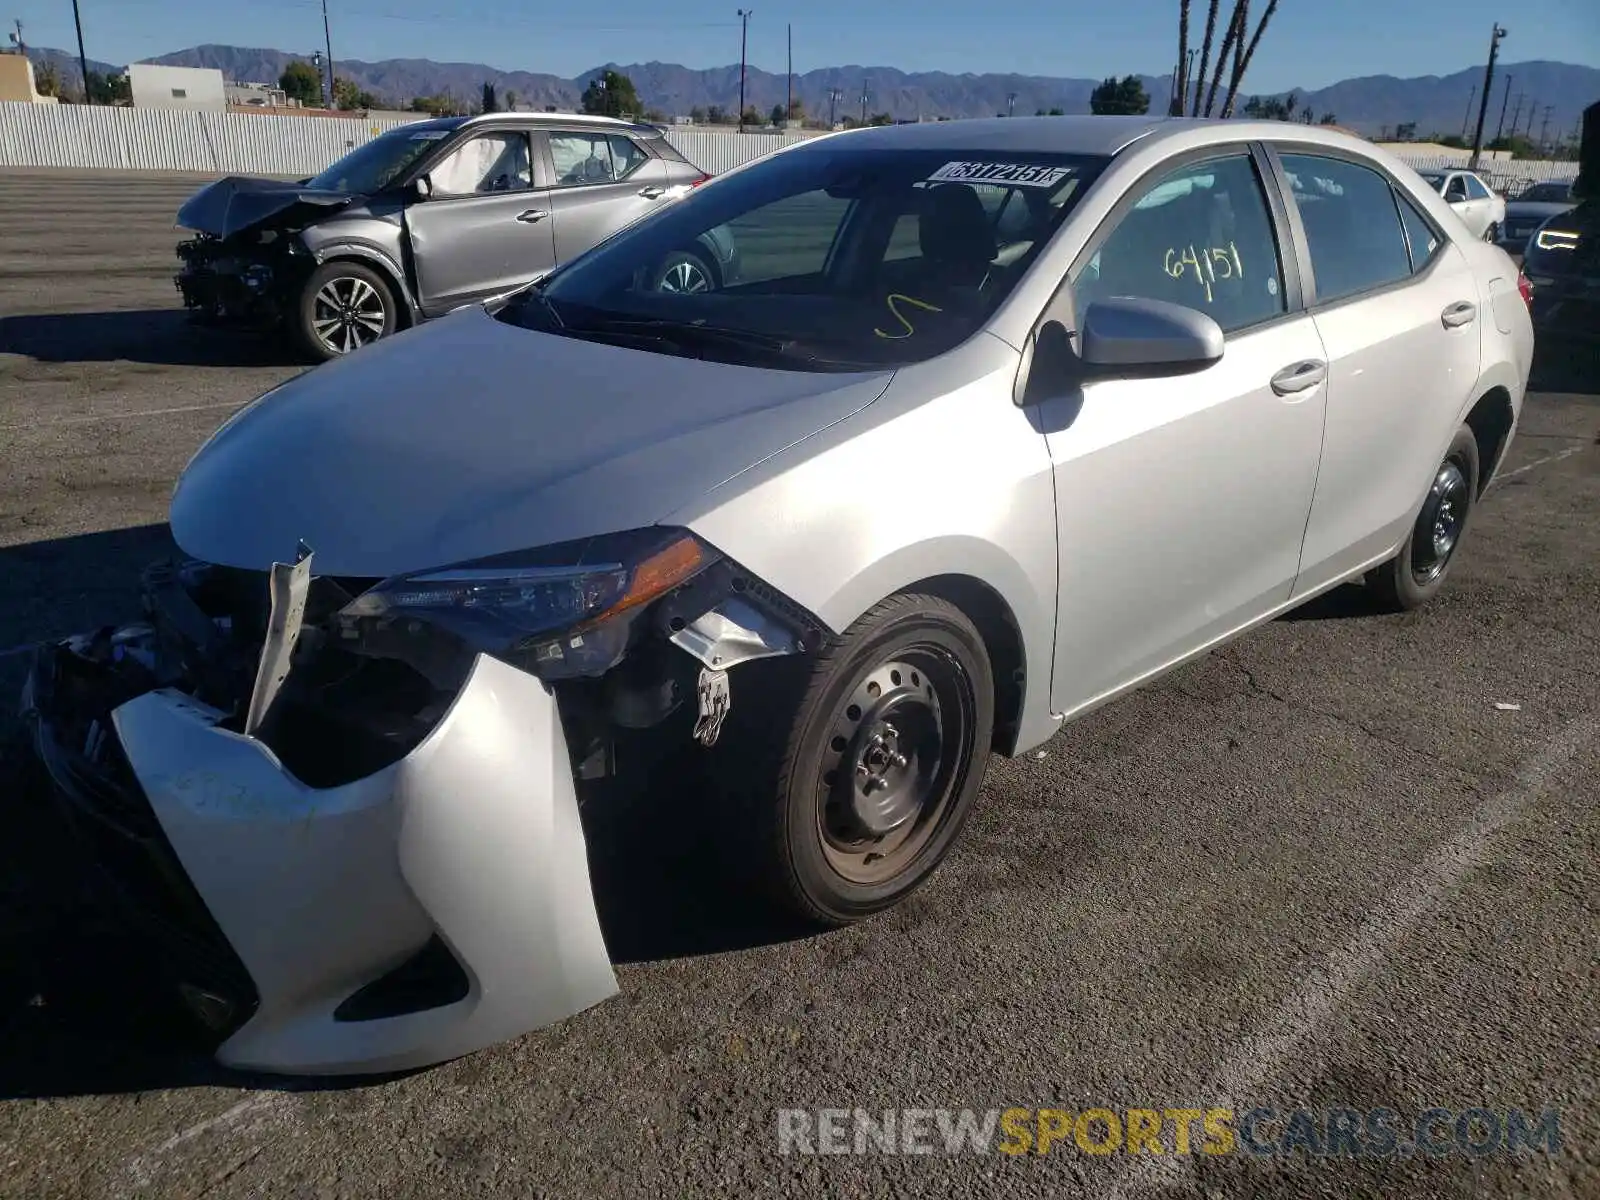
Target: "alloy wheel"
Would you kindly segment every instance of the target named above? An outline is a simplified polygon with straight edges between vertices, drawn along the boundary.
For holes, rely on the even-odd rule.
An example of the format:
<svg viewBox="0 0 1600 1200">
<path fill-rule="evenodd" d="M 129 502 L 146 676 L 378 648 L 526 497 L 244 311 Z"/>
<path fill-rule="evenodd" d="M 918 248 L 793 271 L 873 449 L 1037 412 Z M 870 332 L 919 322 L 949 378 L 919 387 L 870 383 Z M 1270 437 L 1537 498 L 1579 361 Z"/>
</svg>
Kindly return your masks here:
<svg viewBox="0 0 1600 1200">
<path fill-rule="evenodd" d="M 704 267 L 692 258 L 685 256 L 672 261 L 661 274 L 657 284 L 657 291 L 668 293 L 700 294 L 712 291 L 712 283 Z"/>
<path fill-rule="evenodd" d="M 340 275 L 325 282 L 315 295 L 311 324 L 316 337 L 332 354 L 346 354 L 373 342 L 381 336 L 386 322 L 386 301 L 377 288 L 362 278 Z"/>
</svg>

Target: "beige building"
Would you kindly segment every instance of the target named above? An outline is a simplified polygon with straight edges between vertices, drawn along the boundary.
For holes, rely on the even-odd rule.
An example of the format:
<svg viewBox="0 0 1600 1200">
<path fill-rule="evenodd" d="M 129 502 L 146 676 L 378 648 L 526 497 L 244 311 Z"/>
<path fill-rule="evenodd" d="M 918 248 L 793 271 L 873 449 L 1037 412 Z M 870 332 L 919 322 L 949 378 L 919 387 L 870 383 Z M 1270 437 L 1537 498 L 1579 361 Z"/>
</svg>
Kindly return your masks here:
<svg viewBox="0 0 1600 1200">
<path fill-rule="evenodd" d="M 27 56 L 20 54 L 0 54 L 0 102 L 12 102 L 54 104 L 58 102 L 55 96 L 39 96 L 32 62 Z"/>
</svg>

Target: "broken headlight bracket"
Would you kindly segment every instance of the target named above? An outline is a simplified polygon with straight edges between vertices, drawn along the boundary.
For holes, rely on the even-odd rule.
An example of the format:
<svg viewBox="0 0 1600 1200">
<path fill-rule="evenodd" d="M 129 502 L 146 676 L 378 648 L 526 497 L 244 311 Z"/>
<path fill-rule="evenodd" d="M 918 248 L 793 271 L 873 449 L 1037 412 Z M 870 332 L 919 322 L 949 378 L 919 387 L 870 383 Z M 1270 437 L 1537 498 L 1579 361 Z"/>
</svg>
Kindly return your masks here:
<svg viewBox="0 0 1600 1200">
<path fill-rule="evenodd" d="M 660 603 L 655 617 L 658 627 L 669 641 L 701 664 L 696 690 L 698 710 L 693 735 L 704 747 L 715 745 L 733 703 L 728 671 L 745 663 L 803 652 L 821 642 L 820 627 L 796 606 L 784 601 L 725 559 Z M 787 610 L 781 618 L 770 610 L 779 606 Z"/>
</svg>

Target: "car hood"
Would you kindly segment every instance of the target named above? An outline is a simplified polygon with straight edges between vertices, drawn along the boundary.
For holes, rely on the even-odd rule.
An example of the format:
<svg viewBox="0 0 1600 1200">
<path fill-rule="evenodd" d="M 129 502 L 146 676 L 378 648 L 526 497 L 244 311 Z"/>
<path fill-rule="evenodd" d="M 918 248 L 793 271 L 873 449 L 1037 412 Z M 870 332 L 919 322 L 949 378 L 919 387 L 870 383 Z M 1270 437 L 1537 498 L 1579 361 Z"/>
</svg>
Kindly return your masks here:
<svg viewBox="0 0 1600 1200">
<path fill-rule="evenodd" d="M 178 226 L 223 238 L 257 225 L 299 206 L 311 209 L 334 210 L 348 205 L 361 197 L 350 193 L 308 188 L 296 183 L 244 177 L 228 177 L 203 187 L 180 207 L 176 222 Z"/>
<path fill-rule="evenodd" d="M 222 565 L 258 569 L 293 560 L 300 540 L 314 550 L 319 573 L 383 577 L 655 523 L 754 464 L 865 407 L 883 393 L 892 373 L 847 374 L 770 370 L 675 357 L 522 329 L 472 307 L 321 366 L 273 390 L 230 419 L 194 457 L 177 483 L 171 507 L 173 537 L 187 554 Z"/>
<path fill-rule="evenodd" d="M 1523 220 L 1543 220 L 1569 211 L 1575 207 L 1575 202 L 1526 201 L 1528 202 L 1510 201 L 1506 207 L 1507 218 L 1519 218 Z"/>
</svg>

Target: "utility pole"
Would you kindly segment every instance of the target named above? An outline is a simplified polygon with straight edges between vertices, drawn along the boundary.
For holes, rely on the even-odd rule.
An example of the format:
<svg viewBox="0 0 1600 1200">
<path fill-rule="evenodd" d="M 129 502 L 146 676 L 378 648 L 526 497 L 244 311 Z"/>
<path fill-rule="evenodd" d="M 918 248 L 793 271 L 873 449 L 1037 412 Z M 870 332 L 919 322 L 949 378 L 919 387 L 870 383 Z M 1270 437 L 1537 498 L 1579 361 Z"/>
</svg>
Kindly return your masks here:
<svg viewBox="0 0 1600 1200">
<path fill-rule="evenodd" d="M 1528 111 L 1526 124 L 1523 131 L 1523 136 L 1531 140 L 1531 132 L 1534 115 L 1538 108 L 1536 98 L 1530 98 L 1530 105 Z"/>
<path fill-rule="evenodd" d="M 17 48 L 17 53 L 25 57 L 27 54 L 26 44 L 23 35 L 23 24 L 20 19 L 14 19 L 15 32 L 10 35 L 10 40 Z"/>
<path fill-rule="evenodd" d="M 335 77 L 335 66 L 331 48 L 331 35 L 327 7 L 327 0 L 322 0 L 322 13 L 324 20 L 327 68 L 326 91 L 326 106 L 330 109 L 334 107 L 336 101 L 334 85 Z"/>
<path fill-rule="evenodd" d="M 842 89 L 835 87 L 829 90 L 829 128 L 832 129 L 836 123 L 836 104 L 845 97 Z"/>
<path fill-rule="evenodd" d="M 1508 74 L 1505 79 L 1505 86 L 1503 95 L 1502 106 L 1495 141 L 1499 142 L 1503 136 L 1507 104 L 1509 97 L 1509 90 L 1514 76 Z"/>
<path fill-rule="evenodd" d="M 1519 124 L 1523 101 L 1525 93 L 1519 92 L 1516 105 L 1513 111 L 1511 122 L 1511 132 L 1510 136 L 1514 138 Z"/>
<path fill-rule="evenodd" d="M 864 88 L 861 98 L 862 111 L 861 120 L 862 127 L 867 124 L 867 110 L 870 97 L 870 92 Z"/>
<path fill-rule="evenodd" d="M 1007 95 L 1008 108 L 1007 117 L 1014 117 L 1014 112 L 1016 101 L 1018 97 L 1017 93 L 1012 92 Z"/>
<path fill-rule="evenodd" d="M 1477 95 L 1477 84 L 1475 83 L 1472 87 L 1464 114 L 1460 137 L 1464 140 L 1466 136 L 1468 127 L 1470 122 L 1470 116 L 1472 104 Z"/>
<path fill-rule="evenodd" d="M 89 74 L 82 30 L 81 17 L 78 0 L 73 0 L 74 17 L 78 43 L 80 66 L 83 84 L 85 104 L 93 103 L 89 87 Z"/>
<path fill-rule="evenodd" d="M 792 47 L 792 22 L 787 27 L 787 99 L 785 111 L 785 128 L 790 120 L 794 119 L 793 80 Z"/>
<path fill-rule="evenodd" d="M 1494 67 L 1497 59 L 1500 41 L 1507 35 L 1507 30 L 1496 23 L 1493 28 L 1490 51 L 1486 69 L 1479 111 L 1469 167 L 1470 170 L 1477 170 L 1479 166 L 1486 113 L 1492 87 Z"/>
<path fill-rule="evenodd" d="M 740 134 L 744 132 L 746 100 L 746 81 L 747 37 L 748 23 L 753 11 L 741 8 L 736 11 L 741 20 L 741 53 L 740 76 L 740 93 L 738 127 Z"/>
<path fill-rule="evenodd" d="M 1545 113 L 1541 127 L 1541 136 L 1539 141 L 1539 145 L 1541 154 L 1546 153 L 1548 128 L 1552 113 L 1553 105 L 1547 105 L 1545 109 Z"/>
</svg>

